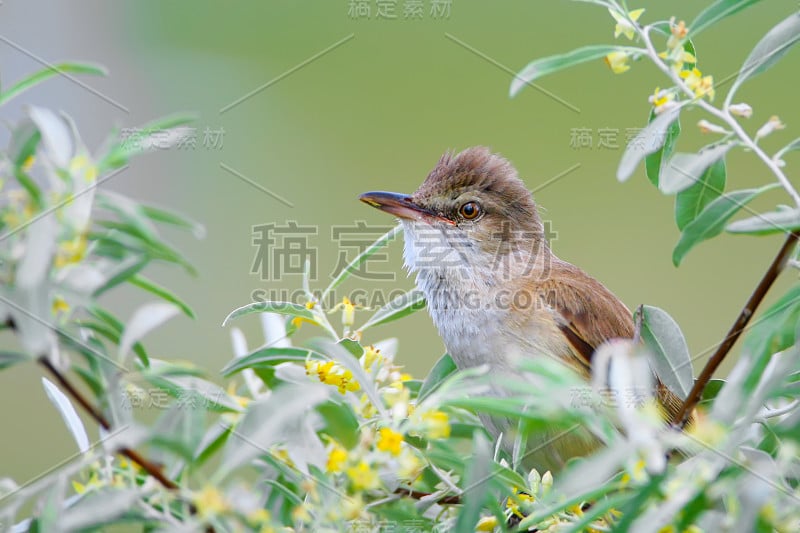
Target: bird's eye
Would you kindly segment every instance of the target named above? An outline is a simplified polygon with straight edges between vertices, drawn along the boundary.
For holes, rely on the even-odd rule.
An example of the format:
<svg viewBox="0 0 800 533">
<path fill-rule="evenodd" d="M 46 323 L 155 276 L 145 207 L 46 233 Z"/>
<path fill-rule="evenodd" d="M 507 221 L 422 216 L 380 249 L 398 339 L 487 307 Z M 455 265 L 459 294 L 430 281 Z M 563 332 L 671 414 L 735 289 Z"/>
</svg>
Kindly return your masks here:
<svg viewBox="0 0 800 533">
<path fill-rule="evenodd" d="M 465 219 L 469 220 L 474 219 L 481 213 L 481 207 L 477 202 L 471 201 L 462 205 L 459 209 L 459 214 Z"/>
</svg>

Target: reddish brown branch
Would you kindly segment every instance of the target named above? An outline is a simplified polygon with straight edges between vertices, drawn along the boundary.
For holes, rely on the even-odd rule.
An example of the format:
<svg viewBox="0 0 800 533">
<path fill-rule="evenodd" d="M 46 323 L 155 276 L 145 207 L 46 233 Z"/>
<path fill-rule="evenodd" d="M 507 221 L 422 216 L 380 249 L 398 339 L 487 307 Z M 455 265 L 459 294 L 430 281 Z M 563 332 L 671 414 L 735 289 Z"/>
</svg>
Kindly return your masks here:
<svg viewBox="0 0 800 533">
<path fill-rule="evenodd" d="M 701 398 L 703 390 L 736 341 L 744 330 L 768 291 L 785 266 L 791 254 L 800 235 L 800 231 L 794 231 L 788 235 L 786 240 L 761 280 L 753 292 L 726 336 L 706 364 L 682 406 L 673 419 L 672 424 L 679 428 L 683 428 L 689 420 L 691 413 Z"/>
</svg>

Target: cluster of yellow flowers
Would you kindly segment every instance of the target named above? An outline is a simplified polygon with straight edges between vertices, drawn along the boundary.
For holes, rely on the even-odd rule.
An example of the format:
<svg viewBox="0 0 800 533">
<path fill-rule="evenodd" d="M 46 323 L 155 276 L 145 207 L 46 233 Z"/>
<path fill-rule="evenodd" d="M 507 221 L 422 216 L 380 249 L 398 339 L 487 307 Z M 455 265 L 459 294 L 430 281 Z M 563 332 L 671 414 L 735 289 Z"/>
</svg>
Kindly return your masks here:
<svg viewBox="0 0 800 533">
<path fill-rule="evenodd" d="M 360 390 L 360 384 L 354 378 L 352 371 L 346 369 L 339 364 L 333 361 L 308 360 L 305 364 L 306 375 L 316 375 L 320 382 L 337 387 L 338 391 L 343 394 L 348 391 L 354 392 Z"/>
<path fill-rule="evenodd" d="M 706 98 L 713 100 L 715 93 L 712 75 L 703 75 L 701 71 L 695 67 L 696 61 L 695 56 L 684 48 L 684 43 L 689 31 L 684 21 L 675 22 L 673 18 L 670 22 L 670 36 L 667 41 L 667 50 L 659 54 L 661 58 L 667 61 L 672 69 L 696 98 Z M 634 39 L 636 32 L 635 24 L 645 9 L 637 9 L 624 14 L 609 7 L 609 12 L 616 21 L 615 38 L 624 35 L 630 40 Z M 607 54 L 604 59 L 609 68 L 616 74 L 624 73 L 630 69 L 629 61 L 633 55 L 627 50 L 622 49 Z M 675 90 L 662 90 L 658 87 L 649 99 L 657 114 L 675 106 Z"/>
</svg>

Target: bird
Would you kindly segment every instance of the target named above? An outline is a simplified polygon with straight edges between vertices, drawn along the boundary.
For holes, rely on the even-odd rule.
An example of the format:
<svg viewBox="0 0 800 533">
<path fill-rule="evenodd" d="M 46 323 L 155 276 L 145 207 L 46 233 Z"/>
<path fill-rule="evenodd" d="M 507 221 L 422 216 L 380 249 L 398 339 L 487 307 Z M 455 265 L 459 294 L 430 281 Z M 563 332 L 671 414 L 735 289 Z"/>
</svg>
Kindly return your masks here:
<svg viewBox="0 0 800 533">
<path fill-rule="evenodd" d="M 380 191 L 365 192 L 359 200 L 398 218 L 403 227 L 405 266 L 416 275 L 416 285 L 424 295 L 433 322 L 458 370 L 486 365 L 501 383 L 502 377 L 515 372 L 517 358 L 549 357 L 567 366 L 588 381 L 591 377 L 594 351 L 609 340 L 634 338 L 635 328 L 632 314 L 626 305 L 598 280 L 553 253 L 535 200 L 513 165 L 504 157 L 481 145 L 458 152 L 445 152 L 415 192 L 408 194 Z M 543 433 L 527 444 L 530 451 L 523 464 L 542 470 L 558 471 L 573 457 L 586 455 L 602 445 L 595 436 L 582 429 L 559 437 Z M 656 396 L 666 415 L 674 415 L 682 401 L 655 378 Z M 494 438 L 513 433 L 506 419 L 479 413 L 481 419 Z M 504 439 L 503 446 L 509 451 L 511 439 Z M 502 395 L 501 386 L 493 391 Z"/>
</svg>

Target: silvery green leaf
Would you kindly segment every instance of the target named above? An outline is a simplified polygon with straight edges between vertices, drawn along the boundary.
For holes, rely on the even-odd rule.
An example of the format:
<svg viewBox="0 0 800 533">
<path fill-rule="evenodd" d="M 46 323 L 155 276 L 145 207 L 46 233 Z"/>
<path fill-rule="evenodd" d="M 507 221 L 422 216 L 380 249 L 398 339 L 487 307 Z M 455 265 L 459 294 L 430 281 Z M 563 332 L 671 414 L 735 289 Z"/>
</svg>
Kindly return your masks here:
<svg viewBox="0 0 800 533">
<path fill-rule="evenodd" d="M 651 350 L 653 355 L 652 361 L 655 373 L 666 386 L 675 394 L 682 399 L 686 398 L 694 383 L 693 371 L 690 353 L 685 339 L 678 325 L 667 312 L 659 308 L 645 305 L 643 309 L 643 316 L 641 338 Z"/>
<path fill-rule="evenodd" d="M 761 0 L 718 0 L 701 12 L 688 27 L 690 35 L 694 37 L 703 30 L 712 26 L 721 20 L 759 2 Z"/>
<path fill-rule="evenodd" d="M 465 475 L 462 498 L 463 502 L 454 531 L 474 531 L 489 493 L 489 483 L 491 479 L 492 451 L 491 445 L 482 432 L 476 431 L 473 436 L 473 447 Z"/>
<path fill-rule="evenodd" d="M 76 442 L 81 453 L 85 453 L 89 450 L 90 446 L 89 440 L 84 426 L 80 418 L 68 398 L 51 382 L 46 378 L 42 377 L 42 382 L 48 397 L 59 412 Z"/>
<path fill-rule="evenodd" d="M 1 105 L 30 88 L 51 77 L 68 73 L 88 74 L 97 75 L 106 75 L 108 71 L 103 67 L 86 63 L 79 63 L 69 62 L 55 65 L 51 65 L 28 76 L 19 81 L 6 90 L 0 91 L 0 105 Z"/>
<path fill-rule="evenodd" d="M 589 61 L 600 59 L 614 52 L 622 52 L 630 54 L 638 54 L 646 51 L 639 48 L 608 45 L 590 45 L 561 54 L 538 59 L 531 62 L 515 75 L 510 87 L 509 96 L 513 98 L 526 86 L 546 75 Z"/>
<path fill-rule="evenodd" d="M 701 181 L 703 175 L 709 167 L 722 158 L 736 143 L 725 143 L 706 148 L 695 154 L 683 153 L 674 154 L 662 169 L 659 185 L 659 189 L 665 194 L 674 194 L 682 191 Z"/>
<path fill-rule="evenodd" d="M 659 149 L 645 157 L 645 168 L 648 179 L 658 188 L 660 180 L 660 175 L 664 164 L 671 156 L 674 151 L 674 147 L 681 132 L 680 118 L 676 118 L 667 128 L 664 135 L 665 139 L 664 144 Z M 648 122 L 655 120 L 658 116 L 653 108 L 650 114 Z"/>
<path fill-rule="evenodd" d="M 800 228 L 800 209 L 787 208 L 760 214 L 744 219 L 735 221 L 727 225 L 725 230 L 731 233 L 739 233 L 761 235 L 776 233 L 784 233 L 794 231 Z"/>
<path fill-rule="evenodd" d="M 445 353 L 435 364 L 426 377 L 420 389 L 418 396 L 418 401 L 422 400 L 435 390 L 444 379 L 455 373 L 457 369 L 453 360 L 449 354 Z"/>
<path fill-rule="evenodd" d="M 214 477 L 217 480 L 224 478 L 234 470 L 259 456 L 267 453 L 272 445 L 286 441 L 296 420 L 302 418 L 310 409 L 327 399 L 333 388 L 319 384 L 309 383 L 304 385 L 284 385 L 273 390 L 269 396 L 252 402 L 248 405 L 247 410 L 239 423 L 234 427 L 225 447 L 222 461 Z"/>
<path fill-rule="evenodd" d="M 154 302 L 143 305 L 136 310 L 124 329 L 120 342 L 118 356 L 120 360 L 124 360 L 127 356 L 132 346 L 151 331 L 179 313 L 180 309 L 176 306 L 172 304 L 163 302 Z"/>
<path fill-rule="evenodd" d="M 739 87 L 747 80 L 767 70 L 788 52 L 790 48 L 800 40 L 800 13 L 792 13 L 788 17 L 768 31 L 766 35 L 759 41 L 741 67 L 739 74 L 731 89 L 731 93 L 728 97 L 728 101 Z"/>
<path fill-rule="evenodd" d="M 107 279 L 107 275 L 96 266 L 86 263 L 75 263 L 62 268 L 58 273 L 57 282 L 61 285 L 76 293 L 87 295 L 94 293 L 97 289 L 105 283 Z"/>
<path fill-rule="evenodd" d="M 426 304 L 424 293 L 416 289 L 412 290 L 398 296 L 374 313 L 358 330 L 363 331 L 368 328 L 387 323 L 409 315 L 420 309 L 424 308 Z"/>
<path fill-rule="evenodd" d="M 628 144 L 618 166 L 617 179 L 624 182 L 631 176 L 640 162 L 644 157 L 657 151 L 664 145 L 668 137 L 668 130 L 679 115 L 682 108 L 677 106 L 663 112 L 638 133 Z"/>
<path fill-rule="evenodd" d="M 22 353 L 3 350 L 4 351 L 0 351 L 0 370 L 3 370 L 21 362 L 27 361 L 32 359 L 26 354 Z"/>
<path fill-rule="evenodd" d="M 44 498 L 44 504 L 38 514 L 38 528 L 42 531 L 52 531 L 58 533 L 64 530 L 60 527 L 62 510 L 64 506 L 64 500 L 66 485 L 66 476 L 63 474 L 58 474 L 52 481 L 49 487 Z"/>
<path fill-rule="evenodd" d="M 16 270 L 16 285 L 22 289 L 30 289 L 42 283 L 51 267 L 52 261 L 56 248 L 56 241 L 58 226 L 54 213 L 47 213 L 26 228 L 25 249 L 24 254 Z"/>
<path fill-rule="evenodd" d="M 397 237 L 403 230 L 402 225 L 399 224 L 380 237 L 372 244 L 363 251 L 338 273 L 321 295 L 320 300 L 325 302 L 328 294 L 335 289 L 348 278 L 352 272 L 357 271 L 358 267 L 371 256 Z"/>
<path fill-rule="evenodd" d="M 63 513 L 60 524 L 63 531 L 74 531 L 92 529 L 109 523 L 122 517 L 131 512 L 136 510 L 136 505 L 141 497 L 139 490 L 130 488 L 118 489 L 103 488 L 89 493 L 70 508 Z"/>
<path fill-rule="evenodd" d="M 223 327 L 227 325 L 234 319 L 246 315 L 254 313 L 262 313 L 266 312 L 301 318 L 315 324 L 319 324 L 313 311 L 302 305 L 289 302 L 265 301 L 258 301 L 246 305 L 232 311 L 224 320 L 222 324 Z"/>
<path fill-rule="evenodd" d="M 779 160 L 787 153 L 791 151 L 800 150 L 800 138 L 797 138 L 779 150 L 774 157 L 775 160 Z"/>
<path fill-rule="evenodd" d="M 42 137 L 42 144 L 49 159 L 59 168 L 67 168 L 72 157 L 75 152 L 75 145 L 69 125 L 57 113 L 45 108 L 31 106 L 28 113 L 30 118 L 36 125 Z"/>
<path fill-rule="evenodd" d="M 276 348 L 291 346 L 291 341 L 287 336 L 286 319 L 282 315 L 274 313 L 268 313 L 266 312 L 259 315 L 261 321 L 264 338 L 264 344 Z M 246 350 L 242 355 L 247 354 Z"/>
</svg>

